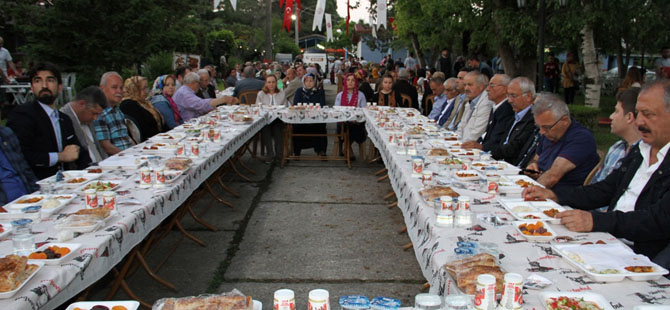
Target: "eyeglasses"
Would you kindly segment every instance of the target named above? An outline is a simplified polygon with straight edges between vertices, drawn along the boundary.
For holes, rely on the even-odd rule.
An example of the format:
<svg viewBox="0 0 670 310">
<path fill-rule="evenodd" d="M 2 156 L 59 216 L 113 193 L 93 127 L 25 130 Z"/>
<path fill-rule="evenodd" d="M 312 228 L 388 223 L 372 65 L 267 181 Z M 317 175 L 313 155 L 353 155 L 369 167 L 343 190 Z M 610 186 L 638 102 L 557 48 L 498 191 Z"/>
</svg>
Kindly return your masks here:
<svg viewBox="0 0 670 310">
<path fill-rule="evenodd" d="M 513 99 L 515 99 L 523 95 L 525 93 L 517 94 L 511 93 L 507 93 L 507 97 Z"/>
<path fill-rule="evenodd" d="M 454 91 L 457 89 L 451 88 L 445 88 L 445 91 L 450 92 Z"/>
<path fill-rule="evenodd" d="M 506 85 L 498 84 L 489 83 L 488 86 L 489 87 L 495 87 L 504 86 Z"/>
<path fill-rule="evenodd" d="M 538 126 L 539 129 L 545 131 L 543 132 L 547 132 L 553 129 L 566 115 L 564 115 L 560 117 L 555 123 L 550 126 L 545 126 L 547 125 L 542 126 Z"/>
</svg>

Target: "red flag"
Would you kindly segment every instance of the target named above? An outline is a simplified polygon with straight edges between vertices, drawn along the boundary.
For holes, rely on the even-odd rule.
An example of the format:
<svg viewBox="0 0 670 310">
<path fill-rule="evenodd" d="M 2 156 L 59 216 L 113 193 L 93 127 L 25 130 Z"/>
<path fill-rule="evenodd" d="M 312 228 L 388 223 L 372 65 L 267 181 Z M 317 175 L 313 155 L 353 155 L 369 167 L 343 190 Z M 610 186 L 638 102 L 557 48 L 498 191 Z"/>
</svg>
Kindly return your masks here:
<svg viewBox="0 0 670 310">
<path fill-rule="evenodd" d="M 295 0 L 298 1 L 298 7 L 296 13 L 296 19 L 298 30 L 299 32 L 301 28 L 300 19 L 300 8 L 299 1 L 301 0 Z"/>
<path fill-rule="evenodd" d="M 286 6 L 284 10 L 284 18 L 282 28 L 286 28 L 287 32 L 290 32 L 291 22 L 291 18 L 293 11 L 293 0 L 286 0 Z"/>
<path fill-rule="evenodd" d="M 395 18 L 391 17 L 390 16 L 389 21 L 393 30 L 396 31 L 397 31 L 396 26 L 394 23 L 394 19 Z"/>
<path fill-rule="evenodd" d="M 284 0 L 280 0 L 280 8 L 282 8 L 284 3 Z"/>
<path fill-rule="evenodd" d="M 301 0 L 296 0 L 297 5 L 298 9 L 302 10 L 301 9 Z"/>
<path fill-rule="evenodd" d="M 348 37 L 349 33 L 349 27 L 350 15 L 350 11 L 349 0 L 347 0 L 347 9 L 346 26 L 346 34 Z"/>
</svg>

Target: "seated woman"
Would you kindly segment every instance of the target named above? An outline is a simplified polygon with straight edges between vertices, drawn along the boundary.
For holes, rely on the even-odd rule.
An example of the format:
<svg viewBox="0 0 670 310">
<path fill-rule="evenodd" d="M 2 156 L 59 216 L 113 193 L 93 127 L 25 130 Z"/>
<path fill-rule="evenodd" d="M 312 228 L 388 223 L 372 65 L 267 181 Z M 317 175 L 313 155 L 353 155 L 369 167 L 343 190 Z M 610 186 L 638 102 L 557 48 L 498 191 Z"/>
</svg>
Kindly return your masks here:
<svg viewBox="0 0 670 310">
<path fill-rule="evenodd" d="M 267 125 L 262 129 L 263 143 L 267 149 L 268 159 L 281 160 L 283 153 L 283 131 L 284 127 L 283 123 L 280 119 L 276 119 L 272 123 Z M 278 88 L 277 82 L 278 80 L 275 75 L 267 75 L 265 81 L 265 85 L 256 97 L 256 104 L 261 104 L 265 106 L 277 105 L 278 106 L 287 106 L 287 101 L 284 92 Z M 274 148 L 273 145 L 273 139 L 274 141 Z"/>
<path fill-rule="evenodd" d="M 147 78 L 139 76 L 134 76 L 125 80 L 123 89 L 124 97 L 119 106 L 121 110 L 127 117 L 133 121 L 140 131 L 140 143 L 155 135 L 164 131 L 165 126 L 163 117 L 159 111 L 154 108 L 147 98 L 148 94 Z"/>
<path fill-rule="evenodd" d="M 170 74 L 171 75 L 164 75 L 160 76 L 155 80 L 152 92 L 151 102 L 156 109 L 160 112 L 163 117 L 165 122 L 166 130 L 170 130 L 184 123 L 177 106 L 172 97 L 174 94 L 176 86 L 176 79 L 174 75 Z"/>
<path fill-rule="evenodd" d="M 354 74 L 350 73 L 345 75 L 343 83 L 343 91 L 338 93 L 335 100 L 335 106 L 345 106 L 362 108 L 366 106 L 366 99 L 364 93 L 358 90 L 358 82 Z M 349 122 L 349 143 L 357 142 L 359 146 L 367 140 L 367 136 L 364 123 L 353 122 Z M 341 123 L 338 123 L 337 132 L 340 133 L 342 128 Z M 344 156 L 342 147 L 340 147 L 340 156 Z M 354 156 L 350 154 L 350 159 L 355 160 Z M 339 141 L 341 146 L 343 141 Z"/>
<path fill-rule="evenodd" d="M 396 94 L 393 90 L 393 76 L 389 74 L 385 74 L 382 79 L 380 87 L 373 97 L 371 102 L 376 102 L 380 106 L 388 106 L 395 107 L 397 98 L 396 99 Z"/>
<path fill-rule="evenodd" d="M 325 106 L 325 93 L 323 89 L 318 89 L 316 85 L 318 84 L 317 77 L 311 73 L 307 73 L 302 77 L 303 87 L 298 89 L 293 99 L 294 105 L 300 103 L 306 104 L 313 103 L 316 105 Z M 302 149 L 313 147 L 315 152 L 320 156 L 325 156 L 327 148 L 327 136 L 321 137 L 293 137 L 293 152 L 295 156 L 299 156 Z M 299 124 L 293 125 L 293 134 L 327 134 L 326 123 L 320 123 L 318 124 Z"/>
</svg>

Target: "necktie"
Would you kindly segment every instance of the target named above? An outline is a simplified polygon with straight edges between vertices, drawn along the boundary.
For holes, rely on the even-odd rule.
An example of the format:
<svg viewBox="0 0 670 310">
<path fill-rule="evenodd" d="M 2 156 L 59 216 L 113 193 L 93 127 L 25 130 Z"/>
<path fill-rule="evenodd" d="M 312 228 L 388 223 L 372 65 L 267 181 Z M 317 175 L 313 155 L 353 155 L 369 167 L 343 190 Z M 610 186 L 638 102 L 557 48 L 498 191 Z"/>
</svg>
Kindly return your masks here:
<svg viewBox="0 0 670 310">
<path fill-rule="evenodd" d="M 467 102 L 464 98 L 460 103 L 458 109 L 458 113 L 455 113 L 455 115 L 452 119 L 448 128 L 450 130 L 456 130 L 459 123 L 463 115 L 464 110 L 466 105 L 467 105 Z"/>
<path fill-rule="evenodd" d="M 55 131 L 54 133 L 57 141 L 58 151 L 60 153 L 63 149 L 61 132 L 59 118 L 57 109 L 52 112 L 51 118 L 54 123 Z"/>
<path fill-rule="evenodd" d="M 470 101 L 464 101 L 458 115 L 457 116 L 454 120 L 453 130 L 458 130 L 461 122 L 464 122 L 466 125 L 472 113 L 472 109 L 470 108 L 472 104 L 472 103 L 471 99 Z M 468 107 L 468 109 L 467 110 L 464 108 Z"/>
</svg>

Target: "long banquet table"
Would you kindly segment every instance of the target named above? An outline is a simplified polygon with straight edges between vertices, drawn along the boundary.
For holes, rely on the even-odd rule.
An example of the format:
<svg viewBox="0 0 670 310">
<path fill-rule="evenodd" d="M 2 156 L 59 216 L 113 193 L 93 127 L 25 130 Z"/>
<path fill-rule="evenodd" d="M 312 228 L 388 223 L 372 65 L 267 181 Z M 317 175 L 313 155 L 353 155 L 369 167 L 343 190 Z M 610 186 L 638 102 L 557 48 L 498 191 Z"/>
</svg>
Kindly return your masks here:
<svg viewBox="0 0 670 310">
<path fill-rule="evenodd" d="M 196 158 L 191 168 L 174 182 L 161 189 L 142 189 L 137 186 L 138 173 L 137 168 L 120 167 L 105 171 L 102 180 L 120 180 L 118 214 L 111 218 L 104 228 L 78 236 L 68 242 L 82 244 L 74 258 L 57 266 L 45 266 L 13 297 L 0 300 L 0 309 L 54 309 L 94 283 L 114 267 L 155 228 L 179 207 L 196 189 L 264 126 L 278 118 L 290 123 L 315 122 L 309 116 L 331 120 L 335 118 L 345 121 L 365 121 L 369 137 L 378 149 L 389 173 L 389 178 L 398 199 L 398 206 L 402 210 L 415 253 L 424 275 L 431 285 L 431 292 L 443 295 L 456 292 L 455 285 L 442 266 L 454 258 L 453 251 L 457 241 L 484 241 L 496 244 L 503 257 L 500 266 L 507 272 L 517 272 L 526 277 L 535 272 L 553 281 L 548 290 L 575 291 L 593 291 L 604 295 L 615 308 L 629 308 L 641 304 L 670 303 L 670 282 L 664 278 L 656 281 L 635 282 L 628 280 L 618 283 L 603 284 L 592 281 L 569 265 L 550 248 L 549 244 L 524 242 L 511 226 L 495 226 L 484 220 L 476 220 L 473 226 L 462 228 L 442 228 L 435 226 L 435 217 L 432 206 L 423 201 L 419 194 L 422 184 L 420 179 L 412 176 L 411 156 L 398 153 L 398 146 L 389 143 L 389 136 L 393 131 L 380 126 L 376 119 L 381 111 L 391 112 L 381 107 L 374 110 L 351 108 L 323 109 L 317 113 L 306 113 L 283 108 L 263 109 L 232 106 L 222 107 L 200 119 L 207 120 L 214 114 L 229 113 L 241 109 L 255 117 L 252 123 L 234 123 L 228 119 L 217 121 L 214 126 L 222 131 L 222 141 L 217 143 L 208 142 L 200 157 Z M 84 204 L 81 195 L 56 215 L 44 219 L 33 226 L 36 242 L 55 242 L 59 233 L 53 226 L 57 218 L 82 208 Z M 486 204 L 474 204 L 472 208 L 479 218 L 492 215 L 509 216 L 507 212 L 486 194 L 464 188 L 454 188 L 460 194 L 490 202 Z M 394 109 L 403 113 L 385 114 L 406 129 L 417 123 L 425 123 L 426 119 L 415 110 Z M 608 242 L 617 242 L 616 238 L 604 233 L 581 234 L 569 232 L 559 225 L 551 225 L 558 234 L 571 236 L 576 240 L 604 240 Z M 152 141 L 134 147 L 111 158 L 117 160 L 123 157 L 141 159 L 146 155 L 143 149 Z M 526 307 L 541 307 L 537 296 L 539 291 L 525 290 Z M 12 253 L 12 243 L 8 236 L 0 241 L 0 254 Z M 432 146 L 429 139 L 418 137 L 417 151 L 420 155 Z M 169 133 L 184 133 L 184 127 L 178 127 Z M 413 111 L 414 116 L 410 116 L 404 111 Z"/>
</svg>

